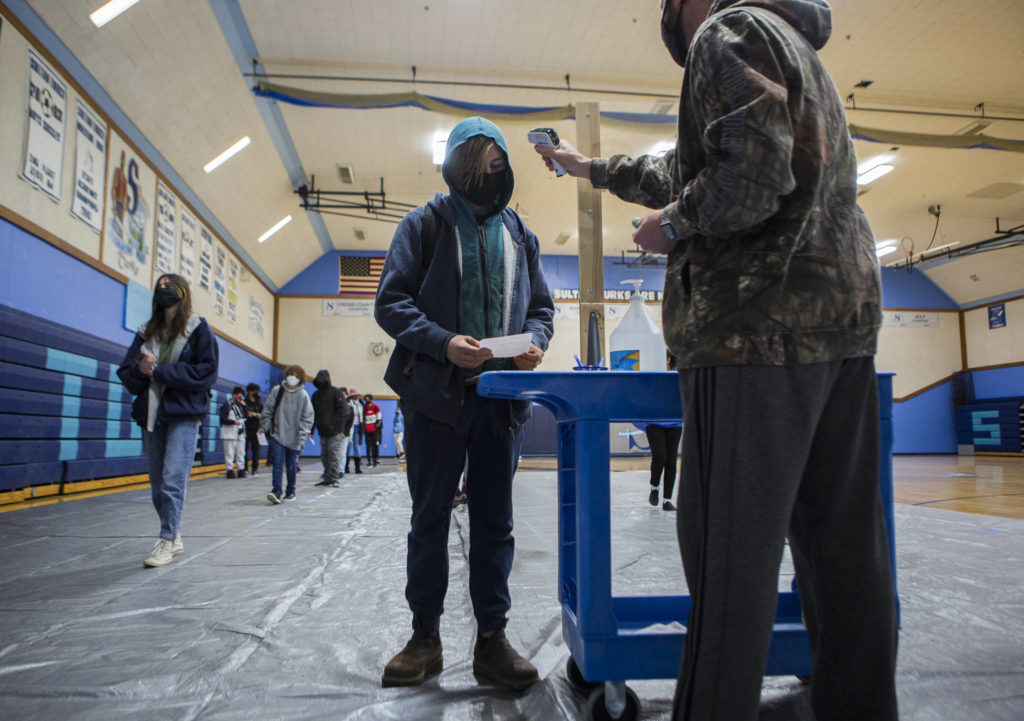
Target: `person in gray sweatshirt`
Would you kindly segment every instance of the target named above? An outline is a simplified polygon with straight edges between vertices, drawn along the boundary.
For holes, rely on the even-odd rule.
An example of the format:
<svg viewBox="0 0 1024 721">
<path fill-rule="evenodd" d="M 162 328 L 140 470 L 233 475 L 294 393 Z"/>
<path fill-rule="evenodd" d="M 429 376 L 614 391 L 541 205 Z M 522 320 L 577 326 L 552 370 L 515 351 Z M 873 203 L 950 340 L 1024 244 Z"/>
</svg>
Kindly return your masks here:
<svg viewBox="0 0 1024 721">
<path fill-rule="evenodd" d="M 268 440 L 268 455 L 272 465 L 272 490 L 266 497 L 273 504 L 294 500 L 298 457 L 313 427 L 314 413 L 310 397 L 302 386 L 307 377 L 301 366 L 291 365 L 285 368 L 285 381 L 270 391 L 262 412 L 260 426 Z M 286 471 L 287 485 L 282 496 L 282 471 Z"/>
</svg>

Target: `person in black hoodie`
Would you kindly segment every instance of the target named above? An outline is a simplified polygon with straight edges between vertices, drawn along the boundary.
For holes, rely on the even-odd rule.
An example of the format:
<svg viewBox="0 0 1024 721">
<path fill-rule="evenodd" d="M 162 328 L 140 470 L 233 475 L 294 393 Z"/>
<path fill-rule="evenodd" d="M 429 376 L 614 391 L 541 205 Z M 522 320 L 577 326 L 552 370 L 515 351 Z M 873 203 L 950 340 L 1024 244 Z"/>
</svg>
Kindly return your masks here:
<svg viewBox="0 0 1024 721">
<path fill-rule="evenodd" d="M 313 381 L 316 390 L 311 398 L 314 411 L 314 426 L 319 434 L 321 447 L 321 457 L 323 468 L 321 479 L 316 486 L 338 487 L 342 445 L 343 430 L 349 422 L 346 417 L 352 412 L 347 401 L 338 389 L 332 386 L 329 372 L 325 369 L 319 371 Z"/>
<path fill-rule="evenodd" d="M 255 383 L 249 383 L 246 388 L 247 394 L 244 401 L 245 421 L 245 431 L 247 444 L 251 457 L 250 461 L 252 475 L 256 475 L 261 455 L 261 445 L 259 439 L 260 422 L 263 406 L 260 396 L 260 386 Z"/>
</svg>

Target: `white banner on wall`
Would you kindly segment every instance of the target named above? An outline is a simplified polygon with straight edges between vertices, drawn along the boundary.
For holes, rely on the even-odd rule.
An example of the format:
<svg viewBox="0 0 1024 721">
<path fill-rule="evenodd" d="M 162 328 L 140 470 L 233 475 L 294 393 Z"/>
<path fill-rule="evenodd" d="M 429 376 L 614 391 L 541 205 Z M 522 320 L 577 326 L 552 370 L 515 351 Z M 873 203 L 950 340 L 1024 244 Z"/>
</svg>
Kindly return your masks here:
<svg viewBox="0 0 1024 721">
<path fill-rule="evenodd" d="M 82 220 L 97 232 L 101 232 L 103 209 L 103 183 L 105 175 L 106 159 L 107 125 L 83 103 L 76 98 L 76 161 L 74 190 L 70 213 Z"/>
<path fill-rule="evenodd" d="M 171 190 L 165 186 L 162 182 L 158 181 L 157 190 L 157 218 L 155 260 L 155 267 L 158 274 L 174 273 L 176 269 L 177 252 L 177 199 Z"/>
<path fill-rule="evenodd" d="M 212 291 L 213 259 L 213 242 L 212 235 L 206 227 L 200 224 L 199 229 L 198 279 L 198 283 L 200 288 L 208 293 Z"/>
<path fill-rule="evenodd" d="M 263 338 L 265 313 L 263 305 L 254 294 L 250 294 L 249 313 L 249 330 L 258 337 Z"/>
<path fill-rule="evenodd" d="M 374 300 L 370 299 L 361 300 L 340 300 L 327 299 L 323 301 L 323 316 L 362 317 L 373 316 Z"/>
<path fill-rule="evenodd" d="M 217 242 L 215 249 L 214 282 L 214 311 L 219 315 L 224 315 L 225 311 L 226 283 L 226 250 Z"/>
<path fill-rule="evenodd" d="M 104 264 L 147 287 L 151 287 L 153 262 L 152 256 L 156 178 L 155 173 L 136 152 L 118 133 L 111 130 L 109 137 L 109 156 L 111 160 L 107 167 L 106 196 L 107 194 L 102 257 Z"/>
<path fill-rule="evenodd" d="M 228 258 L 228 268 L 226 289 L 227 309 L 227 319 L 232 324 L 236 324 L 238 312 L 238 288 L 239 264 L 233 256 Z"/>
<path fill-rule="evenodd" d="M 892 311 L 883 311 L 883 327 L 923 327 L 934 328 L 939 327 L 939 314 L 934 312 Z"/>
<path fill-rule="evenodd" d="M 179 239 L 180 243 L 179 266 L 179 274 L 189 282 L 190 286 L 194 284 L 197 250 L 196 245 L 197 231 L 196 218 L 182 205 L 180 213 Z"/>
<path fill-rule="evenodd" d="M 62 172 L 67 103 L 67 84 L 30 48 L 28 54 L 28 130 L 25 160 L 22 175 L 29 182 L 58 202 L 61 198 Z"/>
</svg>

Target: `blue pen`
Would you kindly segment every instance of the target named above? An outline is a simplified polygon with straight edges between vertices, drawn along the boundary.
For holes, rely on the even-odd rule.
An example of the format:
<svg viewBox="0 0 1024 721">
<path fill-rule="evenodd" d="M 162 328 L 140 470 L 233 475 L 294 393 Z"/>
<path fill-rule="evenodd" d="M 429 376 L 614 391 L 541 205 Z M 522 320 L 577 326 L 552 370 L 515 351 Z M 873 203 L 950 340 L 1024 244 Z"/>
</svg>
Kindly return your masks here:
<svg viewBox="0 0 1024 721">
<path fill-rule="evenodd" d="M 577 368 L 582 368 L 583 366 L 582 362 L 578 356 L 574 354 L 574 359 L 576 360 L 577 364 Z"/>
</svg>

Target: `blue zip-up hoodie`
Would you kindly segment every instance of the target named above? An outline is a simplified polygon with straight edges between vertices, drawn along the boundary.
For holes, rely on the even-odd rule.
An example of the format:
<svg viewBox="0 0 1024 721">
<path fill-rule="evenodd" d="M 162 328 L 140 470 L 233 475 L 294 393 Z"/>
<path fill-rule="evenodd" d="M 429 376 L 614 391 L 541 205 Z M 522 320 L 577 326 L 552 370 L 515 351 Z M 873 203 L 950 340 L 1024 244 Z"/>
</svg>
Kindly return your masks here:
<svg viewBox="0 0 1024 721">
<path fill-rule="evenodd" d="M 446 361 L 446 346 L 452 336 L 461 332 L 461 262 L 454 197 L 438 193 L 428 204 L 435 219 L 436 236 L 433 243 L 423 241 L 424 207 L 413 210 L 400 223 L 392 241 L 380 278 L 375 306 L 375 317 L 381 328 L 397 341 L 383 379 L 400 397 L 404 406 L 452 426 L 458 426 L 464 398 L 464 377 L 459 368 Z M 553 331 L 553 302 L 540 264 L 538 239 L 525 225 L 516 212 L 503 206 L 500 215 L 509 252 L 503 315 L 506 335 L 530 332 L 535 346 L 545 351 Z M 459 123 L 449 137 L 448 152 L 475 134 L 492 138 L 507 153 L 506 143 L 498 127 L 483 118 L 470 118 Z M 531 403 L 514 400 L 510 409 L 512 425 L 519 427 L 529 416 Z M 509 358 L 507 368 L 514 368 Z M 500 202 L 507 205 L 508 196 Z"/>
<path fill-rule="evenodd" d="M 154 369 L 152 380 L 164 385 L 158 408 L 150 408 L 153 386 L 150 377 L 140 372 L 137 358 L 144 352 L 158 353 L 158 346 L 153 346 L 145 337 L 145 325 L 140 327 L 117 372 L 118 376 L 127 390 L 135 396 L 132 406 L 132 417 L 142 428 L 152 431 L 157 420 L 162 416 L 170 420 L 200 419 L 209 412 L 210 392 L 218 377 L 219 355 L 217 342 L 204 317 L 192 315 L 189 319 L 183 338 L 176 339 L 176 346 L 180 344 L 180 351 L 172 351 L 172 359 Z"/>
</svg>

